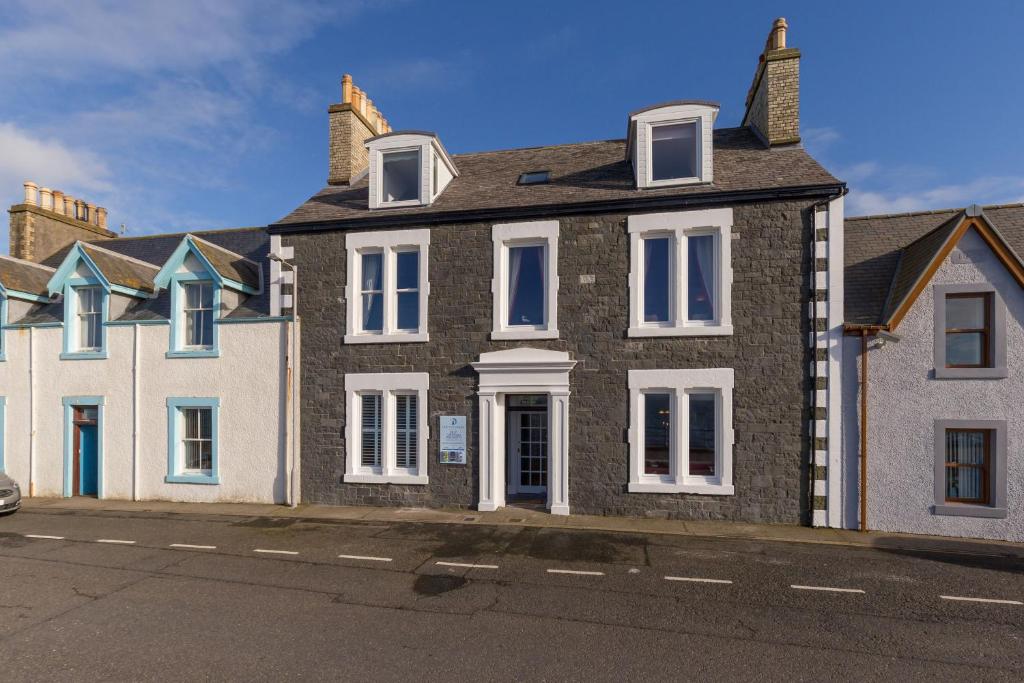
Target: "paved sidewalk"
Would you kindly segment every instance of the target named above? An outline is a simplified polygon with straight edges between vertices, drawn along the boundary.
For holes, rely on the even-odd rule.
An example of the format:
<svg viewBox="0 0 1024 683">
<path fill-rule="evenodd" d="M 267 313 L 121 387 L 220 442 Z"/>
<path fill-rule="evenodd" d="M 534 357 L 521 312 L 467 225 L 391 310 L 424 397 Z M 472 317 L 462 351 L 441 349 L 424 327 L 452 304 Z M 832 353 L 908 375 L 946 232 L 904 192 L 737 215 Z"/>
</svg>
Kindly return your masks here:
<svg viewBox="0 0 1024 683">
<path fill-rule="evenodd" d="M 22 505 L 25 511 L 67 510 L 286 518 L 309 520 L 347 520 L 357 522 L 407 522 L 449 524 L 498 525 L 630 533 L 640 533 L 853 546 L 881 549 L 894 549 L 933 553 L 987 555 L 1024 560 L 1024 544 L 984 540 L 952 539 L 944 537 L 803 527 L 799 526 L 711 521 L 690 521 L 581 515 L 557 516 L 530 509 L 508 507 L 495 512 L 482 512 L 460 509 L 443 509 L 302 505 L 294 509 L 285 506 L 260 504 L 141 502 L 87 498 L 25 498 Z"/>
</svg>

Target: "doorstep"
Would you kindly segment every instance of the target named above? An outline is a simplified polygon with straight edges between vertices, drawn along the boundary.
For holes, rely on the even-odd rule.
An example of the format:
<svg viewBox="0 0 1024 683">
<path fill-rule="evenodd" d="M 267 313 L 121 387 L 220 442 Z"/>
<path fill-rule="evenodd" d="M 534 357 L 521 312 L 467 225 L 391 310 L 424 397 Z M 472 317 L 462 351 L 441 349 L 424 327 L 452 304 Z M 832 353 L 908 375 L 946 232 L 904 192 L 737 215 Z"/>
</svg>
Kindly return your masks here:
<svg viewBox="0 0 1024 683">
<path fill-rule="evenodd" d="M 271 504 L 143 502 L 88 498 L 34 498 L 22 499 L 22 511 L 27 512 L 54 510 L 259 517 L 372 522 L 405 522 L 451 524 L 492 525 L 600 531 L 616 533 L 637 533 L 850 546 L 878 549 L 906 550 L 927 553 L 984 554 L 1024 560 L 1024 544 L 991 540 L 960 539 L 944 537 L 808 527 L 788 525 L 696 520 L 678 520 L 577 515 L 561 516 L 527 508 L 506 507 L 493 512 L 481 512 L 463 509 L 403 508 L 312 505 L 301 505 L 295 508 Z"/>
</svg>

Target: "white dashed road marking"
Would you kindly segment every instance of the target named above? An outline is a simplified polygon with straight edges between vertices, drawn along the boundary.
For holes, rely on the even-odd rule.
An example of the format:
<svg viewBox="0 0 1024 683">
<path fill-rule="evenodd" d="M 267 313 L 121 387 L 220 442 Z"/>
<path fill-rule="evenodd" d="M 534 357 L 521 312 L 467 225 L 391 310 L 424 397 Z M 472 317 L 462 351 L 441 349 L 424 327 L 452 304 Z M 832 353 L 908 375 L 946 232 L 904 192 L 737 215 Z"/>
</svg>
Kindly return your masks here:
<svg viewBox="0 0 1024 683">
<path fill-rule="evenodd" d="M 172 543 L 169 547 L 184 549 L 214 550 L 217 546 L 209 545 L 198 545 L 188 544 Z"/>
<path fill-rule="evenodd" d="M 38 539 L 57 540 L 64 540 L 63 536 L 44 535 L 34 534 L 25 534 L 25 537 L 30 538 Z"/>
<path fill-rule="evenodd" d="M 664 580 L 672 581 L 706 583 L 717 584 L 731 584 L 734 583 L 730 580 L 713 579 L 709 578 L 689 577 L 665 576 Z"/>
<path fill-rule="evenodd" d="M 269 554 L 292 555 L 297 555 L 300 554 L 296 551 L 279 550 L 269 549 L 254 549 L 254 552 L 259 553 Z"/>
<path fill-rule="evenodd" d="M 954 596 L 953 596 L 942 595 L 938 596 L 944 600 L 973 602 L 997 604 L 1018 605 L 1024 605 L 1024 602 L 1015 600 L 995 599 Z"/>
<path fill-rule="evenodd" d="M 546 569 L 547 573 L 556 574 L 582 575 L 589 576 L 604 576 L 604 572 L 558 569 L 550 569 Z"/>
<path fill-rule="evenodd" d="M 496 570 L 500 568 L 496 565 L 480 564 L 462 563 L 452 562 L 438 561 L 434 564 L 441 566 L 464 568 L 489 569 Z"/>
<path fill-rule="evenodd" d="M 859 589 L 843 588 L 831 587 L 813 586 L 797 585 L 790 585 L 792 589 L 802 590 L 831 592 L 864 594 L 866 591 Z"/>
<path fill-rule="evenodd" d="M 391 562 L 393 558 L 383 557 L 370 556 L 350 555 L 343 554 L 338 556 L 339 558 L 344 559 L 358 560 L 380 562 Z"/>
<path fill-rule="evenodd" d="M 136 543 L 134 540 L 108 539 L 97 539 L 97 543 L 115 544 L 128 545 L 132 545 Z"/>
</svg>

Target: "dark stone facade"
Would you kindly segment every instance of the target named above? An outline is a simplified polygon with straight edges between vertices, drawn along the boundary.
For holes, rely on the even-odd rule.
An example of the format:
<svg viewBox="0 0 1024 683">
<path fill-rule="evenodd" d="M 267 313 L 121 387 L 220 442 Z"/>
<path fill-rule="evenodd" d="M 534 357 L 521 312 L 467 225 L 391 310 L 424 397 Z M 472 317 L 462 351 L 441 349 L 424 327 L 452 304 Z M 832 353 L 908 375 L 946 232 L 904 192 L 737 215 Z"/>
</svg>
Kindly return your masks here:
<svg viewBox="0 0 1024 683">
<path fill-rule="evenodd" d="M 810 201 L 780 201 L 734 205 L 732 310 L 734 334 L 728 337 L 627 339 L 629 247 L 625 213 L 560 218 L 558 318 L 559 340 L 491 341 L 492 222 L 432 226 L 429 260 L 429 343 L 344 345 L 346 261 L 344 230 L 282 236 L 284 245 L 293 245 L 300 275 L 302 330 L 302 489 L 306 503 L 475 507 L 478 500 L 477 374 L 470 365 L 484 352 L 526 346 L 567 351 L 577 364 L 570 374 L 569 501 L 572 513 L 789 523 L 807 522 L 809 364 L 807 308 L 813 234 Z M 734 496 L 627 493 L 629 453 L 627 369 L 734 367 Z M 345 465 L 345 374 L 361 372 L 429 372 L 429 486 L 344 484 Z M 437 456 L 437 428 L 439 415 L 468 415 L 469 465 L 440 465 Z M 594 275 L 592 285 L 580 282 L 583 275 Z"/>
</svg>

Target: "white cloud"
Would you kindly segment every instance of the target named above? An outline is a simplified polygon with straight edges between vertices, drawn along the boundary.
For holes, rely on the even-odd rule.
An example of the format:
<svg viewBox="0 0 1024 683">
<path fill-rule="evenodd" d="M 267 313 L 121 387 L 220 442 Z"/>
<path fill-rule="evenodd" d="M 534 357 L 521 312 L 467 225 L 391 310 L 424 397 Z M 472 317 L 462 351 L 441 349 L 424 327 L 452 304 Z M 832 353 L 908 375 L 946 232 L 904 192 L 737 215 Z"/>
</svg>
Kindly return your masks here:
<svg viewBox="0 0 1024 683">
<path fill-rule="evenodd" d="M 801 137 L 805 146 L 812 155 L 818 155 L 823 153 L 830 146 L 837 141 L 841 139 L 839 132 L 833 127 L 806 128 L 801 133 Z"/>
<path fill-rule="evenodd" d="M 960 184 L 945 184 L 927 187 L 911 188 L 902 188 L 897 185 L 887 189 L 873 189 L 877 184 L 869 181 L 862 184 L 867 189 L 860 189 L 852 185 L 848 201 L 850 215 L 866 215 L 963 207 L 974 203 L 987 204 L 1015 203 L 1024 201 L 1024 177 L 1003 176 L 999 177 L 984 177 Z"/>
<path fill-rule="evenodd" d="M 43 182 L 53 187 L 70 191 L 105 191 L 111 188 L 111 170 L 96 154 L 84 149 L 74 149 L 55 139 L 42 139 L 12 124 L 0 122 L 0 182 L 0 190 L 7 199 L 20 200 L 22 183 L 27 180 Z"/>
</svg>

